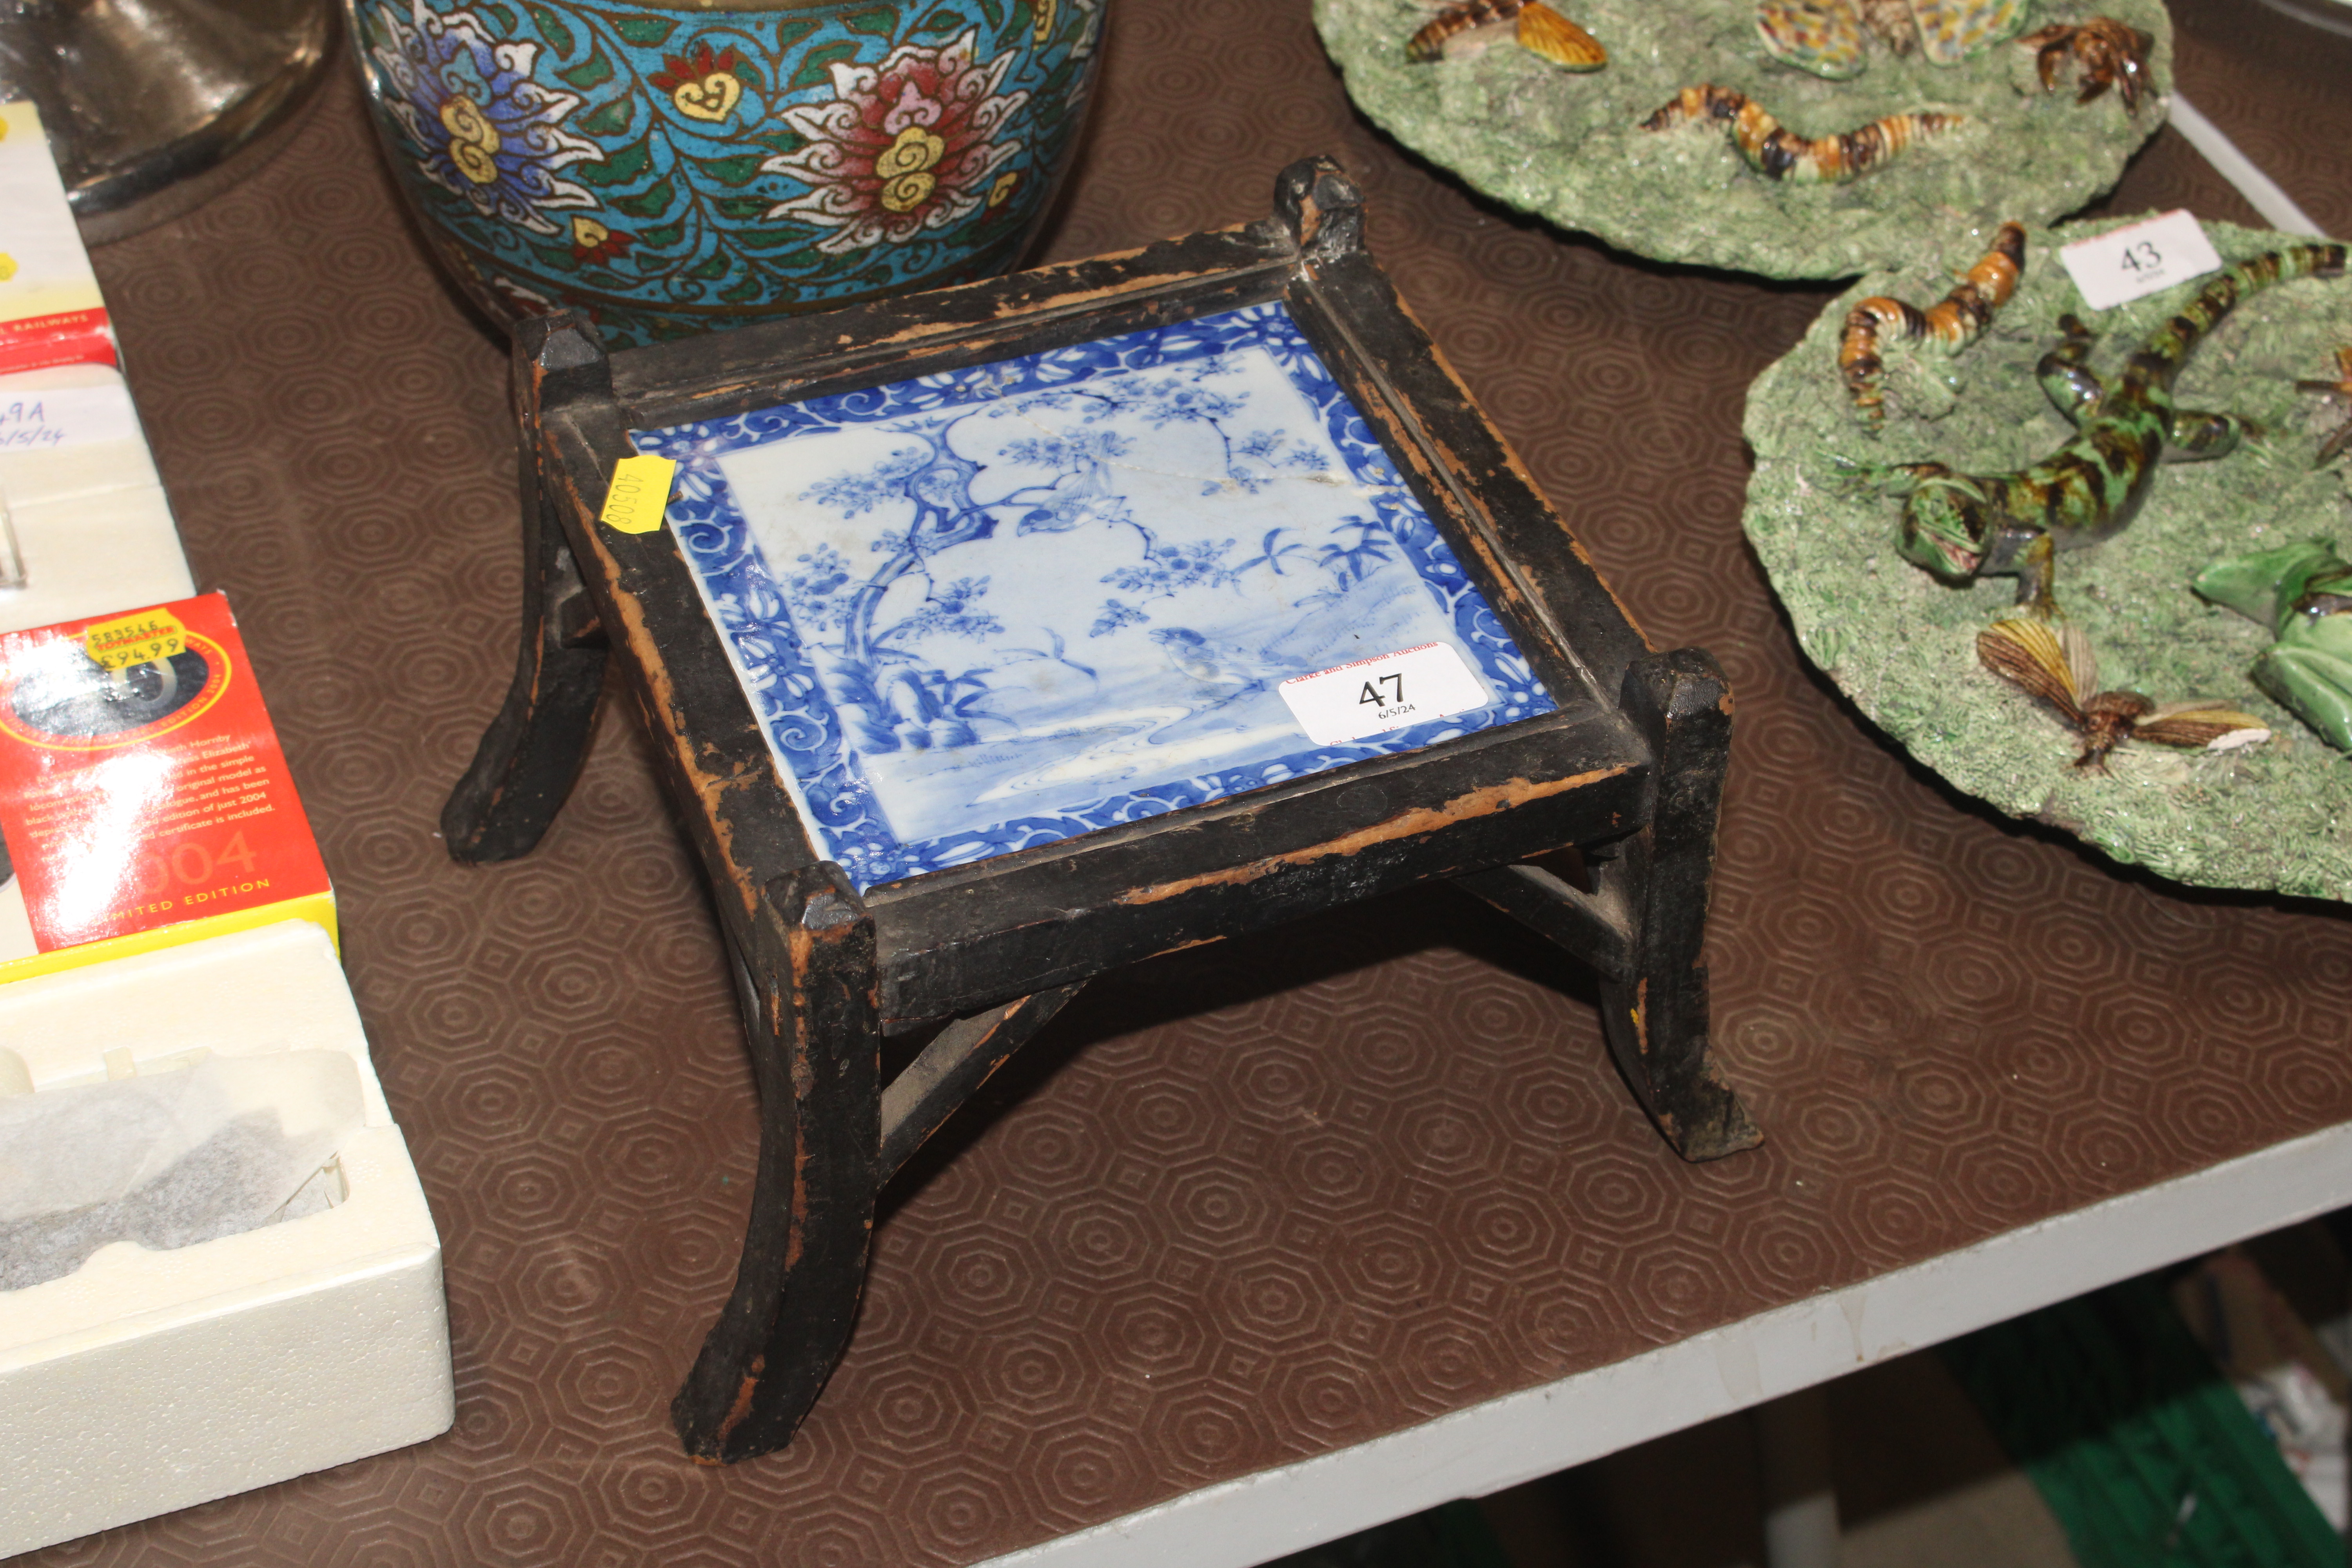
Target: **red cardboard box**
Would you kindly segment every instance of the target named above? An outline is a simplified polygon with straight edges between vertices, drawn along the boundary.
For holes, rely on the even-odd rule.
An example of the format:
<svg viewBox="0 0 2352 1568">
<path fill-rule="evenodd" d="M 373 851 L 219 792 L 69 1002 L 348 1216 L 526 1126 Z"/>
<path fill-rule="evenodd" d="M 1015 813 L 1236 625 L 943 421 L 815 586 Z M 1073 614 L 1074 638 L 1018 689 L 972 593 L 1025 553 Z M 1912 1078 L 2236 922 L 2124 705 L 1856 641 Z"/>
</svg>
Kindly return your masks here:
<svg viewBox="0 0 2352 1568">
<path fill-rule="evenodd" d="M 124 614 L 0 636 L 0 827 L 15 867 L 29 942 L 0 907 L 0 981 L 204 938 L 285 918 L 310 919 L 335 934 L 331 889 L 225 596 L 214 594 Z"/>
</svg>

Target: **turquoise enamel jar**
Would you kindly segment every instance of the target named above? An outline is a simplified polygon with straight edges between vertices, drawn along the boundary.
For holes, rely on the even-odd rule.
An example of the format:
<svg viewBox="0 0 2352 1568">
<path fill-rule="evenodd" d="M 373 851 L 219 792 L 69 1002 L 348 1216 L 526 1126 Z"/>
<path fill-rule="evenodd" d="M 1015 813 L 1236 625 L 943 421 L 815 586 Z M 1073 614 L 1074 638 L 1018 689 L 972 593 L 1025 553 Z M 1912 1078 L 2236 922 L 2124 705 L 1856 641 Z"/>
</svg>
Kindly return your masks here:
<svg viewBox="0 0 2352 1568">
<path fill-rule="evenodd" d="M 1076 140 L 1093 80 L 1106 0 L 778 0 L 734 8 L 592 4 L 572 0 L 347 0 L 377 130 L 424 231 L 470 298 L 497 320 L 582 307 L 616 349 L 983 277 L 1013 267 L 1042 219 Z"/>
</svg>

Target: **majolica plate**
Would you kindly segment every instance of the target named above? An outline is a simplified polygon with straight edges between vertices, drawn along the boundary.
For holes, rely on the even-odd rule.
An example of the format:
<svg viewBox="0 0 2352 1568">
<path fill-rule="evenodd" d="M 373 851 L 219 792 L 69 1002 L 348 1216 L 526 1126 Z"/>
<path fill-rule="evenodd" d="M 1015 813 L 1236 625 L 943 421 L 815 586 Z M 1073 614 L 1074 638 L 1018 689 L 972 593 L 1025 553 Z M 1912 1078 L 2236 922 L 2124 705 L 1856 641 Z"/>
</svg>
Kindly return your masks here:
<svg viewBox="0 0 2352 1568">
<path fill-rule="evenodd" d="M 2193 352 L 2174 389 L 2180 408 L 2233 413 L 2258 422 L 2263 433 L 2227 457 L 2161 465 L 2140 513 L 2108 542 L 2058 556 L 2055 588 L 2066 616 L 2089 637 L 2104 688 L 2135 689 L 2160 702 L 2218 698 L 2264 721 L 2275 739 L 2226 753 L 2127 743 L 2100 773 L 2074 767 L 2079 743 L 2050 711 L 1979 666 L 1977 632 L 2015 610 L 2013 577 L 1947 587 L 1896 552 L 1902 500 L 1841 479 L 1841 468 L 1936 460 L 1974 475 L 2014 470 L 2052 455 L 2074 434 L 2035 383 L 2036 361 L 2058 342 L 2058 318 L 2072 310 L 2101 335 L 2090 368 L 2106 375 L 2208 281 L 2200 278 L 2104 312 L 2087 310 L 2056 254 L 2059 244 L 2114 226 L 2099 223 L 2030 234 L 2023 281 L 1986 337 L 1956 356 L 1889 350 L 1885 426 L 1874 435 L 1857 420 L 1838 372 L 1839 337 L 1850 307 L 1874 294 L 1930 307 L 1986 247 L 1986 235 L 1952 227 L 1910 268 L 1870 275 L 1824 310 L 1804 340 L 1750 388 L 1745 431 L 1756 455 L 1744 525 L 1805 650 L 1875 725 L 1958 788 L 2008 814 L 2066 828 L 2109 855 L 2187 883 L 2352 899 L 2352 765 L 2258 689 L 2249 676 L 2272 631 L 2193 595 L 2189 580 L 2217 560 L 2321 536 L 2352 546 L 2351 460 L 2315 465 L 2323 437 L 2347 418 L 2344 401 L 2296 390 L 2296 381 L 2334 376 L 2336 349 L 2352 344 L 2352 279 L 2303 279 L 2252 294 Z M 2292 237 L 2209 223 L 2205 230 L 2226 262 L 2295 243 Z"/>
<path fill-rule="evenodd" d="M 700 425 L 631 433 L 637 449 L 680 462 L 668 517 L 803 820 L 861 889 L 1181 808 L 1550 710 L 1554 703 L 1345 394 L 1278 302 Z M 1314 744 L 1278 690 L 1284 680 L 1432 643 L 1451 646 L 1485 690 L 1485 705 L 1350 743 Z"/>
<path fill-rule="evenodd" d="M 1608 64 L 1588 74 L 1563 69 L 1505 37 L 1474 58 L 1411 61 L 1406 42 L 1438 12 L 1416 0 L 1315 0 L 1316 22 L 1357 106 L 1398 140 L 1492 197 L 1644 257 L 1788 278 L 1832 278 L 1908 264 L 1923 235 L 1979 221 L 2054 222 L 2112 187 L 2132 153 L 2161 125 L 2172 78 L 2171 26 L 2159 0 L 1941 0 L 1947 16 L 1998 4 L 2007 37 L 1979 39 L 1952 65 L 1933 64 L 1923 47 L 1901 56 L 1867 40 L 1854 58 L 1860 74 L 1832 81 L 1785 65 L 1766 53 L 1759 26 L 1759 0 L 1550 0 L 1607 51 Z M 1887 116 L 1930 112 L 1965 117 L 1843 184 L 1767 179 L 1740 157 L 1723 121 L 1704 119 L 1648 132 L 1643 121 L 1702 84 L 1739 92 L 1801 138 L 1833 136 Z M 2072 64 L 2060 59 L 2055 90 L 2043 90 L 2033 32 L 2108 16 L 2152 37 L 2137 110 L 2126 110 L 2119 87 L 2083 103 Z M 1845 6 L 1849 0 L 1764 0 L 1785 12 Z"/>
</svg>

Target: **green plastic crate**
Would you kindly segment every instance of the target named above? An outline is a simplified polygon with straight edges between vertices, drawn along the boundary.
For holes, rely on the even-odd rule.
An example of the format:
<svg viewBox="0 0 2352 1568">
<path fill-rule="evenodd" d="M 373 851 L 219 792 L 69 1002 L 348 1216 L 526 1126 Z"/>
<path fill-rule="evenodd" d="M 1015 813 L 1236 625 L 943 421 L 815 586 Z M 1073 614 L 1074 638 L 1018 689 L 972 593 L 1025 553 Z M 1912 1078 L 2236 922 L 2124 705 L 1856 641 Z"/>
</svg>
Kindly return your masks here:
<svg viewBox="0 0 2352 1568">
<path fill-rule="evenodd" d="M 2158 1283 L 2143 1278 L 2044 1310 L 1951 1342 L 1942 1353 L 2010 1455 L 2027 1471 L 2064 1528 L 2082 1568 L 2346 1568 L 2346 1547 L 2284 1462 L 2272 1441 L 2188 1331 Z"/>
</svg>

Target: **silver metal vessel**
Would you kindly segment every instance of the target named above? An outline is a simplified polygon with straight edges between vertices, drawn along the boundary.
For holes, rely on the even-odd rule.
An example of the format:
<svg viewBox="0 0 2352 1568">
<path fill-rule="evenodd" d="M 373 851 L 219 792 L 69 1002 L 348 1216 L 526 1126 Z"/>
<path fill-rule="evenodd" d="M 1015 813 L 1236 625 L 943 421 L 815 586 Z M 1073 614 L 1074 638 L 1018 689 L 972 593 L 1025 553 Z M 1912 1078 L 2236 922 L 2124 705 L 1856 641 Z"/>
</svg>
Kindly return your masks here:
<svg viewBox="0 0 2352 1568">
<path fill-rule="evenodd" d="M 38 107 L 85 241 L 100 244 L 185 211 L 238 176 L 276 145 L 271 135 L 302 102 L 333 44 L 333 10 L 320 0 L 0 0 L 0 100 L 31 99 Z"/>
</svg>

